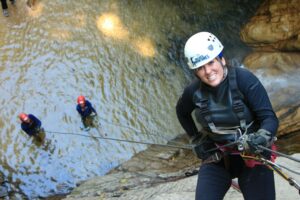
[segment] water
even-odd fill
[[[208,1],[181,1],[177,0],[163,1],[158,0],[146,1],[126,1],[120,0],[106,1],[86,0],[38,1],[33,10],[27,8],[24,1],[18,1],[16,6],[9,5],[10,18],[0,17],[0,90],[1,94],[0,143],[0,170],[16,190],[31,198],[66,193],[80,181],[105,173],[122,162],[130,158],[133,154],[145,149],[146,145],[96,139],[67,134],[76,133],[94,136],[105,134],[109,137],[156,143],[164,143],[183,131],[176,118],[175,105],[185,85],[191,80],[191,76],[184,62],[182,54],[184,42],[191,35],[201,30],[212,31],[228,46],[226,54],[231,62],[238,64],[249,50],[239,39],[239,29],[254,12],[259,1]],[[92,103],[99,114],[99,126],[87,132],[80,130],[81,121],[75,109],[77,95],[85,95]],[[32,113],[40,118],[46,131],[46,141],[40,145],[20,130],[20,122],[17,117],[20,112]],[[234,55],[234,59],[228,55]]]

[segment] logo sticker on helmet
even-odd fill
[[[214,49],[213,45],[211,44],[208,46],[208,50],[213,51]]]
[[[191,57],[191,62],[194,66],[198,63],[204,60],[209,59],[209,56],[207,55],[203,56],[205,55],[197,55],[193,57]]]

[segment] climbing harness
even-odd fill
[[[229,107],[232,107],[232,110],[222,110],[227,115],[227,119],[235,116],[236,120],[236,125],[229,127],[222,127],[217,125],[213,120],[213,114],[210,109],[209,105],[214,103],[213,98],[203,92],[199,92],[203,86],[201,82],[198,91],[194,94],[193,100],[197,106],[200,114],[212,133],[215,133],[220,135],[229,134],[233,135],[237,134],[237,129],[239,129],[243,132],[247,132],[250,127],[254,124],[252,117],[247,107],[243,101],[244,97],[238,88],[236,77],[236,68],[232,67],[228,72],[228,86],[229,96],[224,96],[221,98],[230,99],[228,102],[223,102],[224,104],[227,103]],[[247,123],[248,120],[248,125]]]
[[[266,166],[270,169],[274,171],[283,178],[288,181],[289,184],[297,189],[299,194],[300,194],[300,184],[296,182],[297,181],[293,178],[284,173],[282,169],[283,168],[291,172],[296,174],[300,174],[300,173],[290,169],[287,167],[276,164],[274,160],[269,160],[265,158],[261,155],[260,154],[252,155],[248,155],[243,152],[239,154],[241,155],[241,156],[246,162],[247,160],[256,161]],[[211,152],[222,149],[223,148],[237,145],[239,151],[244,151],[244,146],[248,139],[248,135],[244,134],[236,141],[214,148],[208,150],[205,152]],[[273,154],[288,158],[289,159],[300,163],[300,160],[291,156],[287,155],[271,149],[265,147],[257,144],[256,148],[266,151],[267,151]]]

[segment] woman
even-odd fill
[[[198,156],[204,161],[200,168],[198,178],[196,193],[196,200],[212,200],[223,199],[231,184],[231,179],[238,177],[239,185],[245,199],[260,200],[275,199],[274,173],[264,165],[250,165],[243,160],[240,154],[236,154],[236,148],[223,149],[223,151],[218,151],[222,156],[221,160],[213,162],[204,162],[212,155],[206,151],[214,148],[218,145],[223,145],[237,140],[241,136],[245,134],[249,135],[247,144],[250,146],[250,150],[257,153],[257,146],[260,145],[270,147],[278,127],[278,120],[275,114],[265,89],[256,76],[247,70],[242,68],[226,67],[226,61],[222,54],[223,46],[219,40],[213,34],[206,32],[200,32],[189,38],[185,45],[184,53],[189,67],[194,73],[197,79],[186,87],[176,106],[177,116],[182,126],[191,139],[194,144],[200,136],[202,139],[194,150]],[[192,116],[193,110],[198,123],[203,127],[199,133]],[[263,152],[264,156],[269,157],[265,152]]]

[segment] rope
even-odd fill
[[[289,168],[279,164],[276,165],[281,166],[279,167],[283,168],[295,174],[300,175],[300,172],[298,172]]]
[[[288,175],[283,172],[279,165],[275,164],[275,163],[268,160],[260,157],[256,157],[252,156],[241,155],[243,158],[248,159],[252,159],[260,162],[268,167],[272,170],[274,171],[282,177],[289,182],[290,185],[296,188],[299,192],[300,195],[300,186],[293,178],[288,176]]]
[[[295,158],[286,154],[282,153],[279,152],[265,147],[261,145],[256,145],[256,147],[261,149],[275,154],[280,156],[285,157],[289,159],[300,163],[300,159]],[[220,146],[210,149],[204,152],[207,153],[212,152],[223,148],[226,147],[232,146],[234,145],[241,144],[243,142],[243,138],[241,137],[239,137],[241,138],[236,141]]]
[[[163,144],[155,143],[140,141],[126,140],[124,139],[114,138],[99,136],[92,136],[78,133],[70,132],[66,132],[50,131],[46,131],[45,129],[45,132],[57,134],[72,135],[80,136],[85,137],[98,139],[109,140],[132,143],[148,145],[154,145],[164,147],[176,148],[181,149],[187,149],[191,150],[191,147],[182,145],[181,146],[177,145]]]
[[[105,119],[99,116],[96,116],[100,119],[104,121],[104,122],[113,126],[115,126],[128,129],[132,130],[137,134],[151,135],[154,136],[159,137],[167,141],[169,140],[168,138],[164,137],[160,134],[159,133],[159,132],[154,130],[150,130],[152,133],[149,132],[145,133],[133,127],[125,125],[115,123],[108,121]],[[176,142],[172,142],[172,143],[180,145],[180,143]],[[98,122],[98,125],[101,126],[101,124],[102,123]],[[153,133],[154,132],[156,133]]]
[[[300,160],[291,156],[287,155],[283,153],[281,153],[277,151],[275,151],[260,145],[257,146],[257,147],[263,150],[265,150],[273,153],[280,156],[285,157],[289,159],[300,163]]]
[[[238,141],[234,141],[236,142],[232,142],[224,145],[218,146],[214,148],[208,150],[203,153],[207,153],[215,151],[221,149],[225,147],[227,147],[239,144],[241,142]]]

